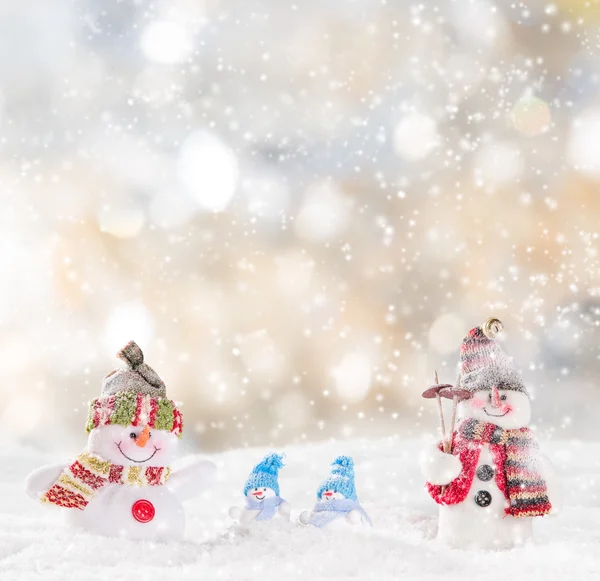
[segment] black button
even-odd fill
[[[494,470],[491,466],[487,465],[482,465],[477,468],[476,474],[479,479],[483,481],[488,481],[492,479],[494,475]]]
[[[481,490],[476,493],[475,497],[475,501],[478,506],[483,507],[488,507],[491,503],[492,497],[489,491]]]

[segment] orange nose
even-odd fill
[[[136,445],[140,447],[144,447],[148,441],[148,440],[150,436],[150,430],[148,426],[146,425],[143,430],[138,436],[135,441]]]
[[[492,386],[492,399],[491,403],[493,408],[500,408],[502,405],[500,395],[498,390],[496,386]]]

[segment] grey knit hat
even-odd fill
[[[482,390],[491,390],[494,386],[499,389],[519,391],[529,395],[520,375],[513,365],[512,361],[495,340],[495,336],[504,329],[500,320],[491,318],[484,325],[473,328],[463,340],[461,347],[459,367],[461,387],[471,392]]]
[[[115,370],[108,374],[104,379],[102,385],[101,396],[108,396],[113,395],[119,392],[132,392],[146,394],[156,397],[161,397],[166,398],[166,387],[164,383],[158,375],[151,367],[144,363],[144,358],[142,350],[134,341],[131,341],[117,353],[117,357],[121,359],[127,363],[128,368]]]

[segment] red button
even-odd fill
[[[147,500],[143,499],[135,502],[132,507],[132,515],[138,522],[143,523],[147,523],[153,520],[155,513],[155,509],[151,502]]]

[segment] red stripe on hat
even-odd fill
[[[175,406],[173,412],[173,426],[171,431],[177,435],[179,435],[182,433],[183,425],[183,417],[181,413]]]
[[[158,402],[155,398],[151,398],[150,401],[150,410],[148,424],[150,427],[154,428],[155,426],[156,419],[158,410]]]
[[[139,423],[142,410],[143,394],[138,392],[136,395],[136,408],[134,416],[132,423],[133,426],[137,426]]]
[[[93,427],[96,428],[100,425],[100,409],[102,404],[101,404],[99,400],[95,400],[93,404]]]
[[[490,363],[491,357],[481,356],[468,360],[462,360],[461,365],[463,372],[468,373],[475,370],[488,366]]]
[[[110,424],[110,420],[113,410],[114,412],[115,401],[116,399],[114,394],[107,399],[103,401],[102,406],[99,412],[99,417],[100,425],[106,425]]]

